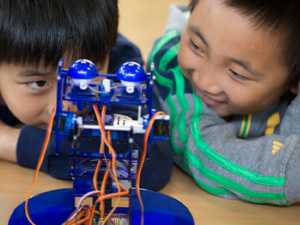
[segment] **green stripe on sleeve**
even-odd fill
[[[282,206],[285,205],[290,205],[290,202],[287,201],[283,203],[273,202],[269,201],[257,200],[249,199],[241,197],[242,196],[236,196],[239,198],[243,200],[255,203],[262,204],[267,204],[265,203],[269,204],[278,205]]]
[[[209,147],[206,142],[204,142],[201,136],[201,132],[199,128],[198,122],[200,122],[200,117],[198,113],[195,113],[192,117],[192,122],[191,131],[193,138],[194,142],[198,149],[210,159],[225,169],[230,171],[238,175],[255,183],[263,185],[276,186],[283,186],[285,181],[283,177],[279,177],[265,176],[258,174],[243,167],[227,159]],[[196,103],[198,106],[201,101],[197,95],[193,91],[195,100],[194,102],[195,106],[195,112],[198,110],[200,111],[201,109],[196,109]]]
[[[200,159],[195,156],[188,148],[186,145],[186,147],[185,156],[189,163],[195,167],[202,175],[216,183],[229,188],[230,189],[235,190],[244,195],[253,198],[262,199],[277,200],[281,200],[285,199],[285,197],[283,193],[277,193],[257,192],[253,191],[246,188],[242,185],[232,180],[214,172],[206,167],[205,166]]]
[[[164,55],[161,57],[158,68],[162,71],[166,71],[166,68],[170,61],[175,57],[177,57],[178,53],[179,45],[179,43],[178,43],[174,45],[166,51]]]
[[[154,73],[156,77],[156,81],[162,85],[167,86],[170,90],[170,91],[166,99],[168,105],[170,109],[171,115],[171,140],[173,148],[173,150],[176,154],[183,155],[183,149],[178,148],[175,144],[174,141],[174,136],[173,134],[175,129],[176,123],[177,114],[178,114],[176,106],[171,97],[171,95],[173,87],[173,81],[162,76],[155,70]]]
[[[180,114],[179,114],[177,127],[179,135],[179,139],[185,144],[188,140],[188,135],[183,132],[187,130],[187,128],[185,120],[185,115],[189,107],[188,102],[185,97],[184,94],[184,89],[185,81],[181,70],[178,64],[176,67],[169,70],[169,71],[173,73],[175,81],[176,87],[176,94],[182,109]],[[170,61],[174,59],[178,55],[179,43],[176,44],[169,49],[168,49],[162,57],[159,63],[158,67],[160,71],[165,71],[167,66]],[[175,109],[172,107],[171,112]],[[173,89],[172,88],[168,86],[171,90]],[[165,84],[160,83],[163,85]]]
[[[185,132],[187,129],[185,118],[185,115],[187,111],[189,108],[189,104],[185,97],[184,92],[185,81],[181,70],[179,66],[177,66],[172,70],[174,75],[176,86],[176,96],[182,109],[180,114],[178,118],[178,122],[177,127],[179,135],[179,139],[184,143],[187,143],[188,139],[188,135]]]
[[[156,77],[156,81],[161,85],[168,87],[170,90],[168,95],[166,99],[168,105],[170,109],[171,115],[171,141],[173,149],[173,150],[176,154],[183,155],[183,149],[179,148],[175,145],[174,139],[174,135],[173,135],[176,124],[177,114],[178,116],[177,108],[171,97],[171,95],[173,88],[173,81],[170,79],[163,77],[155,68],[154,73]],[[179,36],[177,32],[175,30],[171,30],[165,34],[159,41],[155,47],[152,53],[151,60],[151,62],[153,62],[155,56],[164,45],[174,38]],[[177,49],[178,52],[178,46],[174,45],[176,46],[170,51],[167,51],[167,54],[164,54],[165,60],[159,62],[159,63],[160,64],[156,66],[161,69],[160,70],[164,71],[167,65],[171,59],[175,56],[176,56],[174,52]]]
[[[154,58],[155,56],[162,47],[172,39],[179,36],[177,32],[178,31],[172,30],[171,30],[167,32],[158,42],[154,48],[151,56],[150,62],[154,62]]]
[[[183,164],[184,168],[194,179],[199,186],[208,192],[211,193],[215,195],[224,195],[232,192],[222,187],[213,187],[202,182],[198,179],[197,178],[191,171],[186,161],[184,160],[183,159]]]

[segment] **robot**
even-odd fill
[[[82,59],[76,61],[68,68],[64,68],[63,59],[59,63],[57,81],[57,104],[54,123],[52,131],[55,135],[56,141],[56,155],[60,154],[62,141],[68,138],[72,143],[69,148],[70,166],[69,175],[73,180],[73,189],[61,189],[43,193],[28,200],[28,213],[35,224],[109,224],[121,225],[150,224],[194,224],[193,217],[184,205],[171,197],[158,193],[146,190],[139,190],[139,187],[133,188],[131,183],[139,179],[142,163],[145,158],[149,158],[150,146],[154,141],[154,139],[165,140],[169,138],[169,131],[170,117],[152,109],[152,97],[154,65],[151,65],[151,72],[147,74],[141,66],[134,62],[125,63],[118,69],[116,74],[99,74],[95,65],[89,60]],[[137,105],[138,117],[136,121],[125,115],[108,113],[112,104]],[[79,138],[100,138],[102,144],[99,152],[82,149],[78,143]],[[31,224],[24,214],[25,201],[17,207],[10,218],[9,224]],[[93,113],[78,116],[69,110],[63,111],[63,101],[68,101],[76,105],[79,111],[86,109]],[[141,134],[145,135],[144,152],[140,152],[133,147],[134,134]],[[104,196],[117,196],[127,199],[129,207],[113,207],[112,199]],[[80,198],[79,202],[88,197],[93,200],[93,206],[88,206],[75,205],[75,200]],[[40,212],[37,208],[42,207],[46,208],[50,205],[57,209]],[[113,146],[121,145],[122,152],[113,153]],[[147,115],[142,115],[142,107],[147,107]],[[89,213],[93,207],[94,215]],[[107,220],[102,220],[104,215]],[[102,81],[94,81],[95,78]],[[29,205],[35,205],[34,209]],[[105,141],[107,147],[103,146]],[[98,110],[102,110],[101,115]]]

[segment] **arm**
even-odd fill
[[[18,138],[20,133],[20,129],[11,127],[7,125],[3,122],[0,119],[0,159],[13,162],[17,162],[16,157],[16,149]]]
[[[300,136],[294,134],[289,136],[283,135],[270,135],[250,140],[237,139],[235,126],[227,123],[207,108],[198,97],[190,94],[185,97],[190,100],[190,107],[185,115],[186,121],[180,121],[181,113],[177,115],[177,119],[172,131],[172,142],[175,155],[174,159],[176,164],[192,175],[196,182],[204,189],[211,193],[228,198],[237,198],[257,203],[266,203],[284,205],[300,201],[300,192],[299,194],[300,183],[297,174],[300,169],[299,163],[300,161]],[[281,130],[288,125],[282,121]],[[187,126],[183,132],[179,128],[183,126]],[[275,154],[274,149],[278,150]]]

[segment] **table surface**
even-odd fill
[[[174,167],[171,179],[169,183],[161,192],[170,196],[180,201],[189,209],[193,216],[196,225],[206,224],[243,225],[257,224],[272,225],[295,225],[300,223],[300,203],[284,207],[268,205],[260,205],[246,202],[239,200],[230,200],[221,198],[210,194],[198,187],[191,177],[181,171],[176,167]],[[0,178],[1,182],[0,187],[0,225],[7,224],[9,218],[15,207],[25,200],[33,179],[35,171],[33,169],[23,168],[15,164],[2,161],[0,161]],[[37,183],[32,193],[34,195],[44,192],[61,188],[67,188],[72,187],[72,182],[55,179],[40,171]]]
[[[177,199],[187,206],[193,215],[196,225],[206,224],[239,225],[260,224],[269,225],[287,225],[300,224],[300,204],[284,207],[265,205],[259,205],[237,200],[229,200],[214,196],[206,192],[196,185],[193,179],[174,166],[172,177],[169,183],[161,192]],[[120,32],[140,47],[144,60],[146,58],[155,38],[160,37],[168,17],[169,9],[169,4],[176,2],[188,2],[188,0],[119,0],[120,18],[120,24],[119,28]],[[0,161],[0,225],[7,224],[9,218],[15,207],[25,200],[33,179],[34,174],[34,170],[21,167],[15,164]],[[37,183],[33,191],[33,195],[52,190],[71,187],[72,181],[64,181],[55,179],[42,172],[39,175]]]

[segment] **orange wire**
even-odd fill
[[[96,184],[99,169],[101,162],[100,158],[99,160],[94,174],[93,181],[95,189],[95,190],[99,190],[98,189],[97,182]],[[101,189],[101,193],[97,195],[99,196],[99,198],[104,195],[104,190],[103,186],[105,187],[106,182],[107,178],[107,175],[106,172],[102,181]],[[105,154],[104,149],[104,135],[101,131],[101,142],[100,153]],[[106,106],[104,105],[102,109],[101,118],[101,123],[104,124],[105,120],[105,118]],[[100,218],[101,220],[104,216],[105,211],[105,202],[103,201],[101,201],[101,214]],[[90,220],[89,223],[90,224],[92,223],[92,219],[94,216],[95,211],[95,207],[93,207],[92,211],[92,215]],[[95,205],[96,207],[96,204]]]
[[[117,184],[117,186],[119,185],[121,186],[123,190],[128,191],[125,187],[118,182],[118,180],[116,172],[116,154],[113,148],[107,139],[105,135],[103,135],[105,144],[108,146],[110,153],[111,151],[112,157],[112,168],[114,176],[114,179]],[[100,126],[100,131],[105,134],[104,127],[99,121],[100,121],[100,116],[98,111],[96,105],[93,105],[94,111],[95,111],[98,122],[99,128]]]
[[[105,190],[108,174],[106,176],[107,171],[109,171],[111,165],[112,164],[108,163],[108,167],[106,172],[104,176],[105,177],[107,178],[103,179],[101,186],[101,190],[100,197],[104,195],[105,195]],[[103,105],[101,116],[101,122],[103,126],[105,125],[105,121],[106,105]],[[101,220],[104,217],[105,213],[105,201],[101,201]],[[103,146],[102,152],[104,157],[105,152],[104,151],[104,140],[103,136],[107,135],[102,133],[101,136],[101,143]],[[105,156],[106,163],[107,165],[107,160]]]
[[[77,219],[79,219],[86,214],[84,213],[86,212],[82,211],[80,213],[79,212],[77,216],[76,214],[76,217],[72,219],[72,220],[68,222],[68,224],[71,223],[71,224],[75,223]]]
[[[105,218],[103,222],[103,224],[106,224],[107,221],[109,221],[114,225],[110,219],[110,216],[113,214],[117,207],[120,201],[120,196],[118,196],[117,200],[114,207],[113,206],[113,210],[112,208],[109,213]],[[109,131],[107,131],[108,139],[108,140],[111,145],[111,132]],[[118,190],[118,193],[120,193],[120,188],[121,187],[117,186]],[[110,160],[110,164],[109,169],[111,166],[111,162]],[[111,171],[109,170],[107,170],[106,173]],[[112,177],[112,173],[110,173],[111,175]],[[102,192],[102,189],[101,190]]]
[[[109,172],[109,171],[108,169],[105,173],[105,174],[102,181],[101,190],[102,196],[106,195],[105,194],[105,189],[104,191],[106,184]],[[101,210],[101,220],[104,216],[105,210],[103,207]],[[111,166],[111,162],[109,162],[109,166]],[[103,202],[105,201],[100,201]]]
[[[99,159],[94,173],[93,180],[94,189],[98,191],[98,188],[97,181],[99,169],[102,161],[99,157]],[[101,134],[101,138],[100,153],[105,154],[104,149],[104,141],[103,134]],[[102,119],[101,121],[104,125],[105,119],[106,106],[104,105],[102,109]],[[102,214],[104,215],[104,213],[103,209],[105,208],[105,203],[103,200],[101,203],[101,218],[103,217]],[[99,195],[98,193],[98,197],[101,197],[103,195],[102,191]],[[93,212],[92,215],[94,215]],[[103,214],[102,212],[103,211]]]
[[[103,107],[102,114],[102,118],[100,117],[99,112],[95,105],[93,106],[97,119],[100,128],[101,136],[101,143],[103,143],[103,140],[108,147],[110,152],[112,155],[112,163],[110,159],[108,169],[105,174],[102,182],[101,189],[101,195],[94,204],[91,214],[91,216],[77,222],[81,224],[89,220],[90,225],[95,212],[96,205],[100,202],[104,201],[104,200],[109,198],[118,197],[117,202],[114,207],[106,217],[103,223],[110,221],[111,223],[110,216],[115,210],[119,202],[121,196],[125,196],[125,195],[129,194],[129,190],[122,185],[118,180],[116,173],[115,162],[116,164],[116,154],[114,150],[111,145],[110,135],[110,131],[108,131],[108,138],[106,137],[104,127],[104,123],[105,113],[106,107]],[[137,174],[136,183],[136,189],[138,197],[140,202],[141,208],[141,225],[145,224],[144,223],[144,219],[143,215],[144,211],[144,207],[141,199],[139,187],[142,168],[146,157],[147,150],[148,138],[152,128],[154,122],[157,115],[161,114],[162,116],[166,114],[162,112],[157,112],[151,118],[147,127],[144,140],[144,146],[143,151],[139,165]],[[116,182],[118,189],[118,193],[104,194],[104,189],[108,176],[108,172],[110,172],[112,179]],[[98,175],[99,165],[98,167],[99,162],[98,160],[97,169],[95,172],[93,181],[96,188],[98,187],[95,184],[95,177],[97,178],[96,172]],[[101,218],[103,218],[104,208],[102,208],[101,213]],[[103,152],[104,146],[100,147],[100,153]],[[113,164],[113,174],[110,170],[112,164]],[[125,192],[120,192],[120,186],[124,191]]]
[[[107,220],[113,225],[115,225],[115,224],[111,219]]]
[[[107,172],[110,172],[112,179],[116,182],[118,190],[118,192],[114,194],[109,194],[113,197],[118,197],[117,203],[116,204],[114,208],[113,208],[105,219],[104,222],[105,222],[109,219],[110,215],[114,212],[119,202],[119,196],[123,196],[125,194],[120,191],[120,187],[127,193],[129,193],[129,190],[119,183],[116,172],[116,165],[115,167],[116,159],[116,154],[114,150],[111,145],[110,135],[110,131],[108,131],[108,133],[109,141],[105,140],[105,142],[107,145],[112,156],[113,166],[113,173],[115,174],[112,174],[110,170],[107,170]],[[93,107],[96,114],[101,133],[103,133],[104,129],[103,124],[99,123],[100,119],[100,116],[98,111],[95,105]],[[109,167],[109,168],[111,167],[111,163]]]
[[[129,192],[129,190],[125,188],[122,184],[120,184],[117,178],[115,166],[116,162],[116,154],[114,150],[111,145],[111,140],[108,141],[105,134],[104,125],[100,122],[101,120],[101,116],[100,118],[99,112],[96,106],[94,104],[93,107],[97,118],[98,124],[100,128],[100,131],[104,139],[105,144],[107,145],[112,156],[112,160],[113,168],[112,166],[113,172],[113,174],[112,175],[109,168],[111,167],[111,163],[109,163],[109,167],[106,173],[105,174],[106,179],[102,181],[102,187],[101,189],[105,187],[105,185],[107,177],[108,172],[110,172],[111,175],[113,180],[116,182],[118,190],[118,193],[110,194],[108,194],[97,199],[97,200],[94,205],[92,213],[92,216],[95,209],[96,204],[100,201],[106,199],[114,197],[118,197],[119,199],[119,196],[127,195]],[[115,209],[117,205],[111,210],[111,211],[105,219],[106,221],[108,220],[110,215],[112,214]],[[120,187],[126,192],[120,192]],[[110,140],[110,136],[109,134],[109,138]],[[102,116],[103,118],[103,113]]]
[[[76,224],[74,225],[79,224],[81,224],[85,222],[90,219],[91,212],[90,212],[91,210],[89,206],[88,207],[86,210],[87,211],[80,211],[77,216],[67,223],[63,223],[63,225],[67,225],[65,224],[69,225]],[[82,218],[80,217],[84,216],[86,217],[76,222],[77,218]],[[83,210],[83,209],[84,208],[80,209]]]
[[[144,223],[144,215],[143,217],[144,212],[144,208],[140,194],[140,189],[139,191],[140,185],[140,178],[142,169],[146,156],[147,151],[148,139],[150,133],[154,122],[157,115],[166,115],[164,114],[166,113],[158,111],[160,112],[157,112],[153,115],[148,124],[144,138],[144,146],[142,155],[140,161],[136,178],[136,190],[140,204],[141,208],[141,225],[145,224]]]
[[[37,166],[33,182],[29,191],[26,198],[25,206],[25,210],[26,216],[29,222],[33,225],[35,225],[32,221],[29,215],[28,208],[28,201],[32,191],[36,183],[39,171],[43,161],[45,153],[47,149],[51,134],[51,132],[53,125],[54,118],[56,110],[56,108],[55,107],[52,111],[49,124],[48,125],[46,137],[45,139],[41,153]]]

